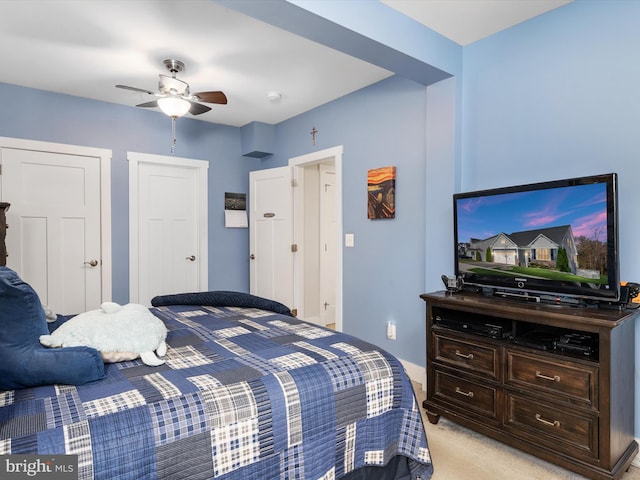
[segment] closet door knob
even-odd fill
[[[186,259],[191,261],[195,261],[196,259],[195,255],[190,255],[192,256],[186,257]]]
[[[90,267],[94,267],[98,265],[98,261],[94,259],[95,260],[88,261],[83,263],[92,266]]]

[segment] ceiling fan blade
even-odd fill
[[[118,88],[130,90],[145,93],[152,95],[155,95],[155,93],[147,90],[129,86],[123,85],[116,85],[116,88]]]
[[[191,107],[190,108],[189,113],[193,115],[198,115],[210,111],[211,109],[210,107],[193,102],[189,102],[191,103]]]
[[[227,98],[225,94],[221,91],[211,91],[209,92],[201,92],[193,94],[193,96],[197,97],[197,100],[206,103],[227,104]]]
[[[158,107],[158,103],[155,99],[154,101],[152,101],[136,105],[138,107]]]

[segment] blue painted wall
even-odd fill
[[[640,62],[635,61],[640,43],[640,1],[584,1],[580,0],[464,48],[463,167],[463,189],[480,188],[614,170],[621,174],[622,208],[633,205],[634,185],[640,141],[638,130],[640,115],[640,96],[637,92],[640,78]],[[639,270],[635,268],[625,274],[630,277]]]
[[[169,118],[158,112],[140,109],[14,86],[0,83],[0,136],[112,149],[112,234],[113,256],[113,301],[126,304],[129,299],[128,172],[127,151],[164,155],[170,155],[171,137],[171,124]],[[248,172],[257,168],[258,160],[240,156],[240,129],[181,117],[177,122],[176,156],[209,161],[209,288],[248,291],[248,235],[246,229],[224,229],[224,191],[248,193]]]

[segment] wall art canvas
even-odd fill
[[[368,171],[368,219],[386,219],[395,218],[395,191],[396,169],[395,165],[374,169]]]

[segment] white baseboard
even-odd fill
[[[412,381],[417,382],[421,384],[423,390],[426,391],[426,368],[422,366],[400,359],[399,359],[404,367],[407,374]]]
[[[635,467],[640,468],[640,453],[633,458],[632,465]],[[635,439],[638,444],[640,444],[640,438],[637,438]]]

